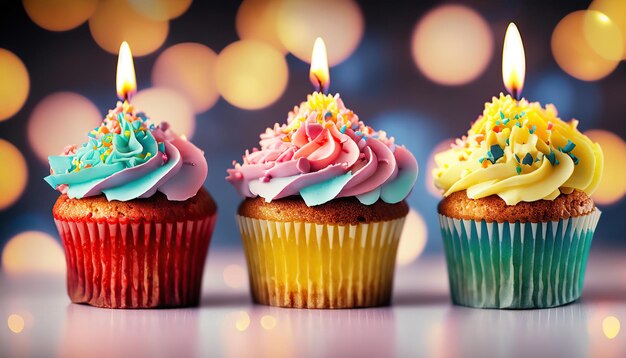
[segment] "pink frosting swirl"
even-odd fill
[[[394,145],[394,138],[387,138],[385,131],[375,131],[361,122],[356,114],[346,108],[339,96],[324,95],[316,92],[289,113],[286,124],[276,124],[260,135],[260,147],[244,153],[242,164],[233,162],[234,168],[228,170],[227,179],[243,197],[262,196],[267,202],[293,195],[301,195],[309,206],[319,205],[336,198],[355,196],[364,204],[370,205],[380,199],[389,203],[396,203],[404,200],[411,190],[417,177],[418,167],[414,156],[403,146]]]

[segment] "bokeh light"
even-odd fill
[[[251,319],[250,321],[250,317],[247,312],[241,311],[237,313],[235,323],[235,327],[238,331],[242,332],[248,329],[250,325]]]
[[[585,12],[585,19],[583,27],[585,38],[587,42],[594,51],[603,58],[617,61],[622,59],[623,55],[623,51],[622,34],[618,26],[605,14],[598,11],[591,10]]]
[[[434,197],[438,199],[442,199],[442,191],[435,187],[432,175],[433,170],[436,169],[436,164],[434,160],[435,155],[446,150],[450,149],[451,144],[453,143],[453,139],[446,139],[435,146],[428,158],[428,160],[425,172],[422,173],[422,175],[426,176],[425,181],[425,186],[428,192]]]
[[[590,10],[594,10],[599,11],[608,16],[613,23],[621,30],[621,35],[623,54],[623,58],[626,59],[626,1],[622,0],[594,0],[589,7]]]
[[[5,274],[17,276],[23,274],[64,274],[66,265],[63,250],[57,241],[52,237],[44,232],[34,231],[28,231],[17,235],[10,239],[2,251],[2,267]]]
[[[26,186],[28,177],[28,171],[25,159],[19,150],[8,141],[0,139],[0,210],[7,208],[17,201],[23,192]]]
[[[241,39],[264,41],[283,53],[287,52],[279,37],[277,24],[278,22],[280,6],[283,0],[244,0],[239,7],[236,17],[236,27],[237,33]]]
[[[261,318],[260,322],[263,329],[267,330],[271,330],[275,328],[277,323],[276,318],[270,315],[265,315]]]
[[[60,154],[67,145],[80,145],[86,141],[88,132],[100,124],[102,117],[95,105],[88,99],[78,94],[70,92],[57,92],[46,97],[38,103],[30,116],[27,131],[29,142],[33,150],[41,160],[47,163],[48,156]]]
[[[614,204],[623,198],[626,193],[626,180],[624,180],[624,167],[615,163],[623,163],[624,158],[626,158],[626,142],[617,135],[605,130],[589,130],[584,133],[593,141],[599,143],[602,149],[604,156],[604,168],[601,181],[597,189],[592,197],[596,203],[604,205]]]
[[[193,0],[128,0],[134,10],[135,10],[142,15],[155,20],[169,20],[180,16],[188,10]]]
[[[217,87],[222,96],[231,104],[244,109],[257,109],[265,107],[277,100],[284,93],[288,80],[288,68],[284,57],[280,52],[264,42],[252,40],[241,40],[229,45],[219,54],[215,70],[216,75]]]
[[[171,88],[178,91],[190,100],[196,113],[202,113],[211,108],[219,99],[219,95],[215,81],[215,64],[218,56],[213,50],[199,43],[182,43],[170,47],[160,54],[155,63],[152,72],[152,82],[154,86]]]
[[[608,339],[612,339],[616,338],[620,331],[621,325],[621,324],[618,318],[614,316],[608,316],[603,319],[602,324],[602,329],[604,334]]]
[[[51,31],[66,31],[78,27],[87,21],[94,13],[98,4],[98,0],[23,0],[23,6],[31,20],[41,27]]]
[[[405,221],[405,224],[400,239],[396,261],[397,265],[404,266],[411,264],[420,256],[424,249],[427,241],[428,233],[426,223],[420,214],[415,209],[410,209]]]
[[[411,47],[413,58],[421,72],[428,78],[437,83],[445,85],[461,85],[470,82],[483,73],[492,58],[494,46],[494,40],[488,24],[482,16],[472,9],[462,5],[444,5],[428,12],[417,24],[413,33]]]
[[[16,334],[18,334],[22,332],[25,326],[25,321],[23,317],[18,314],[12,314],[8,316],[7,320],[7,324],[10,331]]]
[[[310,63],[313,45],[316,38],[321,37],[325,41],[328,51],[328,62],[331,67],[340,63],[351,55],[358,46],[363,36],[365,26],[362,11],[356,2],[352,0],[321,0],[315,1],[301,0],[282,1],[279,11],[277,28],[280,39],[283,45],[294,55],[305,62]]]
[[[195,116],[192,105],[185,96],[174,90],[168,88],[158,87],[155,87],[139,91],[132,99],[132,103],[137,112],[144,112],[154,124],[158,124],[162,122],[168,122],[175,133],[179,135],[185,135],[191,139],[195,130]]]
[[[232,264],[225,267],[223,273],[223,278],[226,285],[231,288],[241,288],[246,284],[247,280],[247,275],[245,270],[241,265]]]
[[[600,79],[610,74],[616,67],[619,61],[605,58],[598,54],[589,43],[585,34],[585,27],[596,29],[587,31],[587,33],[593,34],[597,33],[601,34],[607,32],[602,30],[604,24],[597,22],[594,26],[594,21],[599,21],[603,18],[596,14],[585,11],[576,11],[563,18],[557,25],[552,34],[551,44],[552,52],[557,63],[563,70],[572,76],[582,80],[591,81]],[[615,40],[614,38],[613,41],[609,41],[608,45],[598,45],[597,49],[609,47]]]
[[[167,36],[169,28],[169,22],[156,20],[146,17],[134,10],[127,0],[108,0],[100,2],[94,14],[89,20],[89,28],[94,39],[101,48],[113,54],[117,54],[121,43],[126,40],[131,48],[134,56],[142,56],[151,53],[159,48],[164,42]]]
[[[23,62],[13,53],[5,49],[0,48],[0,78],[2,79],[0,82],[0,121],[6,120],[16,114],[22,107],[27,99],[30,87],[30,81],[28,72]]]

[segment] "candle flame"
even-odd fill
[[[312,53],[310,72],[310,80],[315,87],[317,91],[324,92],[328,90],[330,82],[330,78],[328,64],[326,47],[322,38],[318,37],[315,41]]]
[[[518,100],[524,84],[526,66],[524,49],[520,33],[514,23],[510,23],[507,29],[504,41],[503,49],[502,70],[503,82],[509,93]]]
[[[130,97],[136,93],[136,79],[135,72],[131,50],[127,42],[125,40],[120,47],[118,59],[117,69],[116,84],[117,94],[120,99],[125,101],[130,99]]]

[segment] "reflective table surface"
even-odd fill
[[[70,303],[65,292],[65,277],[57,275],[0,275],[0,312],[4,322],[0,330],[0,357],[120,357],[192,357],[196,356],[235,357],[409,357],[413,356],[442,357],[466,356],[473,357],[505,356],[510,357],[626,357],[626,327],[619,327],[626,324],[626,261],[622,252],[591,252],[583,297],[579,302],[558,308],[538,310],[484,310],[453,306],[449,300],[444,257],[422,257],[411,265],[397,268],[393,306],[383,308],[344,310],[307,310],[285,309],[253,305],[249,299],[243,252],[214,250],[210,254],[205,272],[201,305],[196,308],[153,310],[108,310]]]

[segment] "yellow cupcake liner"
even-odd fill
[[[346,308],[388,305],[391,300],[396,253],[405,218],[387,221],[352,225],[336,225],[299,222],[280,222],[237,216],[245,251],[249,274],[251,291],[254,301],[258,303],[273,306],[299,308]]]

